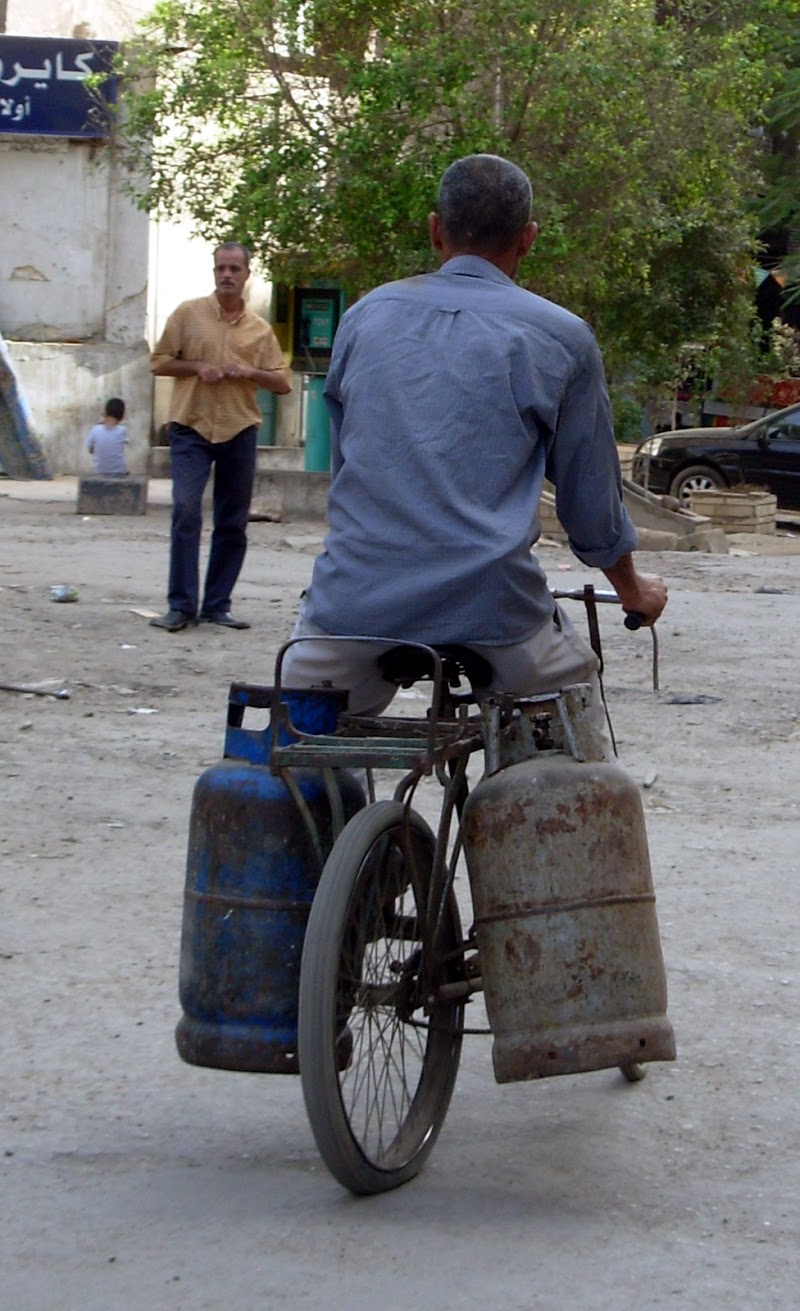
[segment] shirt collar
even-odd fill
[[[478,277],[508,285],[517,285],[495,265],[479,256],[470,254],[454,255],[441,266],[438,272],[445,276],[456,275]]]
[[[213,307],[217,319],[222,321],[222,308],[215,291],[208,298]],[[246,313],[247,305],[243,304],[241,311],[234,320],[225,320],[229,324],[237,324]]]

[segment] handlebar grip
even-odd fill
[[[643,626],[645,618],[640,612],[632,611],[625,614],[624,625],[628,630],[635,631]]]

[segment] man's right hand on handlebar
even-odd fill
[[[663,579],[658,575],[641,573],[635,569],[632,554],[624,555],[614,566],[602,571],[614,588],[626,613],[638,614],[641,618],[641,626],[653,626],[666,606],[668,595],[667,587]]]

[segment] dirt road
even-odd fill
[[[155,505],[145,518],[79,518],[70,504],[17,499],[0,483],[0,682],[66,689],[68,700],[0,691],[0,977],[2,981],[2,1305],[5,1311],[247,1311],[251,1308],[370,1311],[385,1304],[478,1311],[642,1311],[648,1308],[788,1308],[798,1305],[800,1013],[797,633],[800,629],[800,558],[797,537],[757,542],[759,554],[647,556],[641,561],[668,577],[672,599],[660,628],[661,692],[650,690],[651,639],[605,616],[606,683],[622,759],[643,789],[679,1060],[628,1086],[614,1071],[501,1088],[492,1081],[489,1040],[469,1039],[448,1121],[427,1168],[415,1183],[383,1198],[358,1202],[342,1192],[319,1163],[296,1078],[227,1074],[184,1067],[174,1051],[177,959],[189,801],[197,773],[221,755],[227,686],[234,678],[269,683],[272,657],[287,633],[321,533],[307,525],[255,524],[235,609],[254,624],[248,633],[202,628],[169,635],[149,627],[144,613],[163,609],[168,508]],[[554,585],[577,585],[587,576],[562,547],[543,550]],[[74,583],[78,602],[54,604],[50,586]]]

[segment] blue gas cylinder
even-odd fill
[[[234,684],[230,694],[224,758],[201,775],[194,788],[190,822],[180,958],[179,994],[183,1012],[175,1033],[179,1055],[190,1064],[254,1072],[297,1073],[297,1004],[301,955],[307,919],[321,870],[308,829],[288,788],[269,768],[271,725],[262,730],[241,727],[244,707],[269,707],[273,689]],[[332,690],[285,690],[281,694],[295,728],[306,733],[332,733],[348,694]],[[331,803],[320,771],[296,768],[292,774],[316,826],[324,857],[333,843]],[[365,805],[364,791],[349,771],[335,770],[345,821]]]

